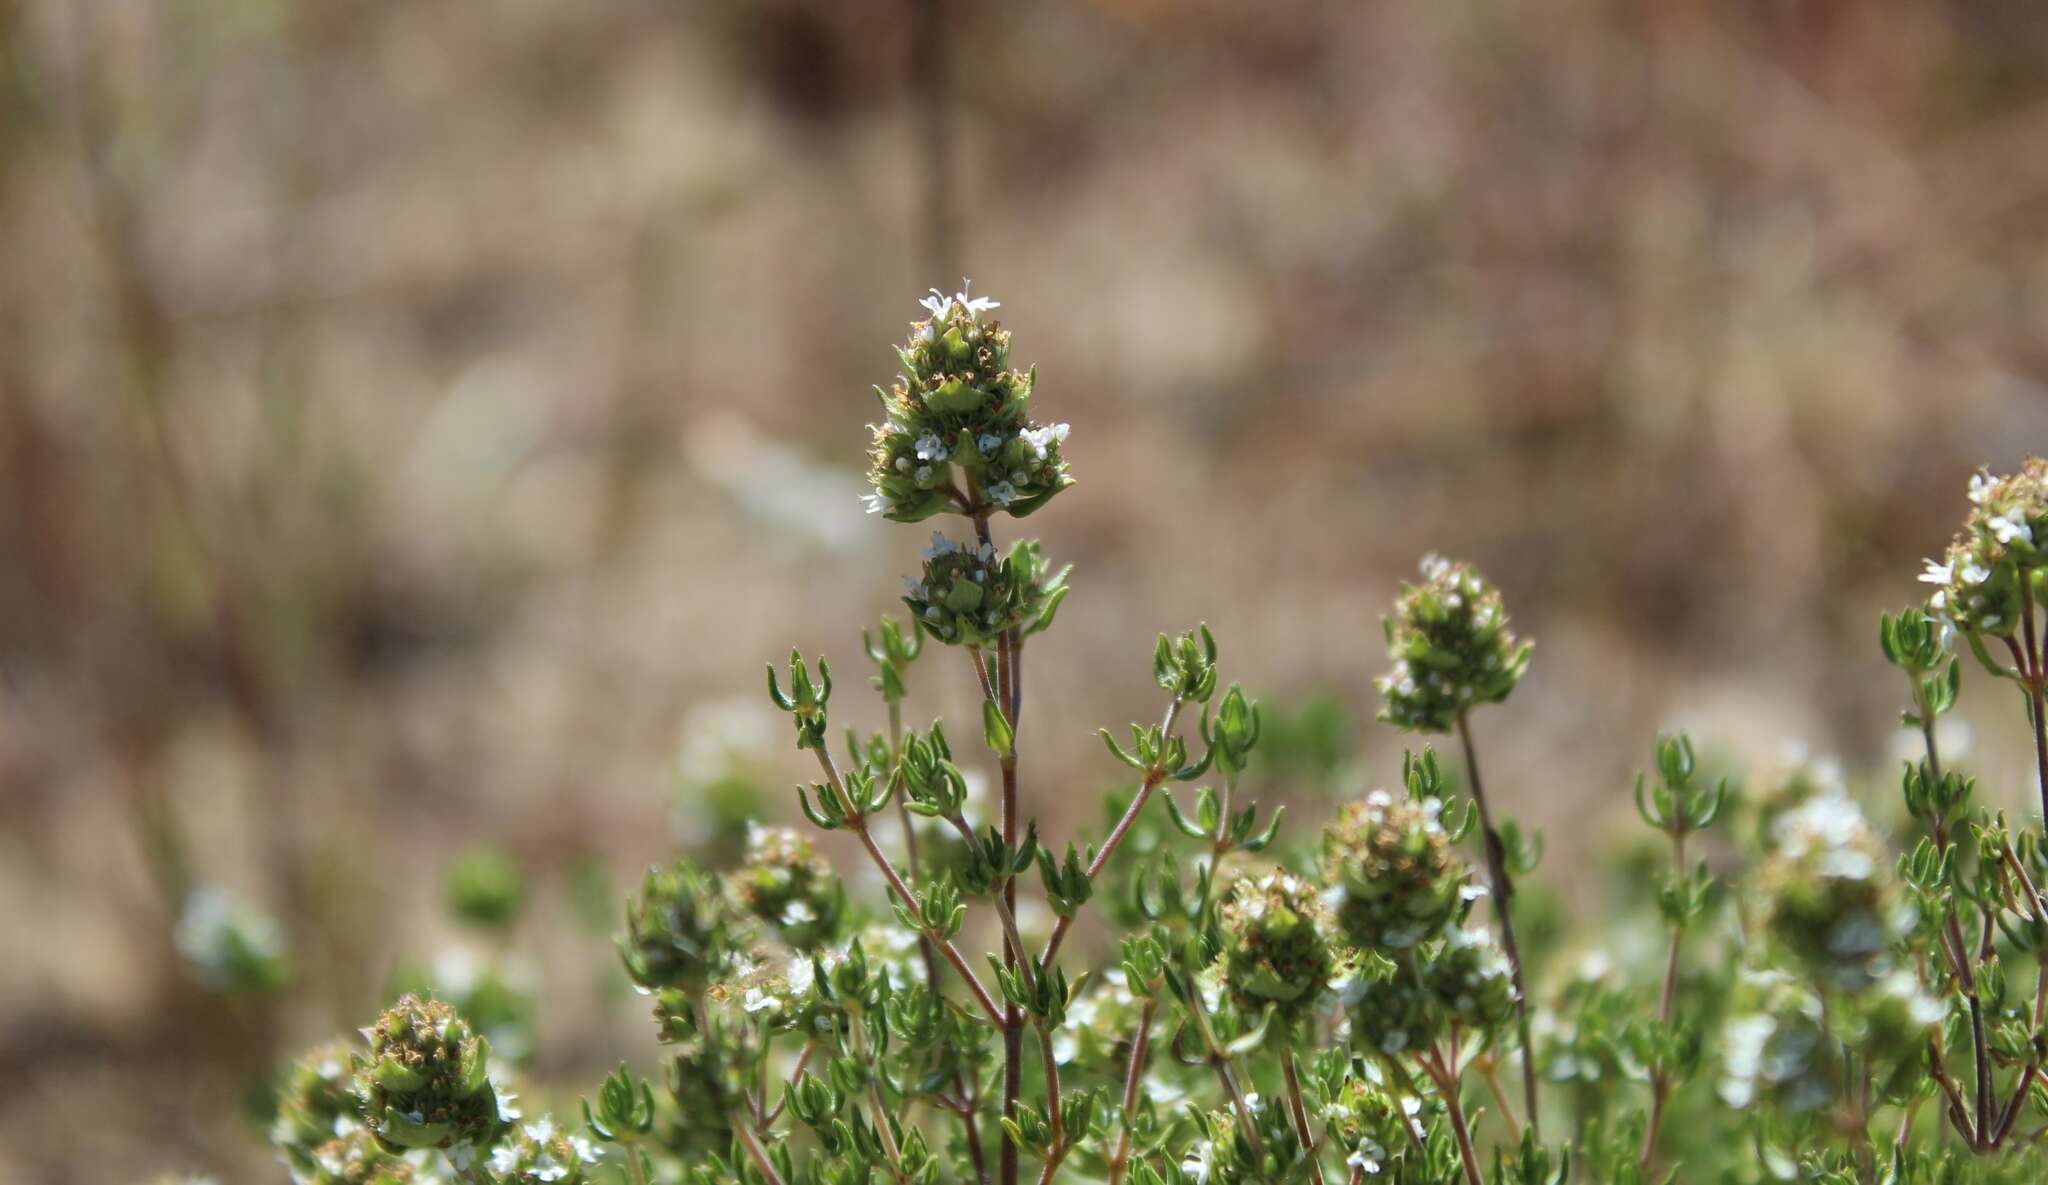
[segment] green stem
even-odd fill
[[[1137,1105],[1137,1095],[1146,1066],[1150,1032],[1156,1009],[1156,1001],[1148,996],[1143,1004],[1136,1034],[1133,1040],[1127,1067],[1122,1099],[1122,1127],[1117,1146],[1109,1165],[1108,1185],[1120,1185],[1130,1155],[1132,1140],[1131,1117]]]
[[[1516,1019],[1521,1052],[1526,1121],[1530,1132],[1540,1138],[1536,1069],[1529,1014],[1529,995],[1511,915],[1512,883],[1506,866],[1504,845],[1485,796],[1467,714],[1461,711],[1456,718],[1456,729],[1461,742],[1471,794],[1479,812],[1495,913],[1501,925],[1503,951],[1509,964],[1516,993]]]
[[[1296,1069],[1293,1051],[1283,1046],[1280,1057],[1287,1098],[1297,1135],[1305,1155],[1309,1158],[1316,1185],[1326,1185],[1320,1156],[1309,1123]]]

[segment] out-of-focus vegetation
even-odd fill
[[[1620,830],[1641,737],[1674,720],[1729,753],[1775,755],[1789,737],[1884,777],[1895,702],[1868,624],[1959,517],[1962,476],[1984,460],[2006,469],[2047,436],[2048,23],[2024,4],[1072,3],[1019,7],[878,2],[26,0],[0,8],[0,912],[0,1180],[103,1183],[186,1166],[241,1182],[275,1175],[231,1107],[309,1037],[358,1023],[386,989],[420,980],[547,1001],[520,1056],[535,1080],[583,1083],[641,1045],[599,963],[627,877],[675,843],[734,851],[747,814],[802,773],[755,689],[762,655],[843,646],[889,599],[913,546],[856,515],[856,440],[910,293],[965,272],[1006,299],[1069,417],[1091,424],[1069,454],[1082,477],[1048,538],[1082,587],[1033,673],[1033,730],[1073,736],[1144,701],[1142,666],[1098,661],[1135,620],[1208,618],[1234,641],[1237,678],[1299,707],[1287,783],[1303,795],[1391,777],[1399,749],[1370,719],[1379,609],[1428,546],[1480,558],[1545,645],[1512,726],[1487,739],[1564,868]],[[2026,785],[2017,726],[1965,703],[1992,794]],[[521,903],[495,898],[476,845],[495,846],[532,880]],[[1111,782],[1098,750],[1065,745],[1049,784]]]

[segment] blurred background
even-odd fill
[[[1477,729],[1501,802],[1550,833],[1549,876],[1569,908],[1597,908],[1600,886],[1571,871],[1626,824],[1626,785],[1657,728],[1681,724],[1743,769],[1838,753],[1850,778],[1892,797],[1898,688],[1877,654],[1875,614],[1921,596],[1914,575],[1961,521],[1968,473],[2048,446],[2048,18],[2011,0],[1754,2],[1062,0],[1016,5],[908,0],[18,0],[0,4],[0,1068],[0,1182],[120,1184],[179,1169],[238,1183],[283,1180],[260,1143],[263,1077],[281,1056],[368,1019],[395,983],[537,1001],[514,1044],[530,1082],[581,1090],[621,1057],[650,1066],[653,1038],[612,968],[606,939],[639,867],[684,846],[716,850],[744,812],[789,817],[800,766],[761,691],[761,665],[795,645],[836,660],[848,719],[869,725],[858,630],[888,611],[926,533],[860,514],[865,428],[919,294],[970,275],[1040,370],[1038,416],[1070,422],[1075,489],[1027,525],[1076,569],[1076,593],[1030,659],[1025,781],[1054,835],[1098,828],[1091,803],[1118,773],[1089,732],[1157,714],[1150,639],[1204,620],[1281,730],[1269,795],[1345,795],[1398,771],[1402,738],[1373,722],[1381,611],[1427,549],[1478,562],[1538,645],[1531,678]],[[1978,678],[1957,738],[1999,802],[2030,802],[2021,717]],[[910,718],[972,707],[967,664],[948,652],[916,667]]]

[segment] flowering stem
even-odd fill
[[[1501,928],[1503,952],[1508,960],[1516,993],[1517,1027],[1520,1042],[1526,1118],[1530,1131],[1541,1139],[1535,1067],[1529,1015],[1529,996],[1511,915],[1512,884],[1506,865],[1503,841],[1494,823],[1485,796],[1467,714],[1461,711],[1456,718],[1456,729],[1461,742],[1472,798],[1479,812],[1491,890]]]
[[[998,706],[1012,732],[1012,742],[1000,760],[1001,777],[1000,826],[1006,848],[1015,850],[1020,825],[1015,721],[1009,707],[1018,697],[1011,662],[1013,635],[1006,630],[999,642],[995,678],[983,682],[984,695]],[[1004,1039],[1002,1116],[1014,1120],[1021,1088],[1023,1024],[1021,1010],[1009,1003],[1003,1011],[1001,1023]],[[1017,1185],[1020,1150],[1005,1128],[999,1163],[1000,1185]],[[968,509],[980,546],[994,548],[988,521],[989,509],[978,503]],[[999,895],[1012,916],[1015,912],[1016,890],[1014,878],[1006,878]],[[1005,967],[1013,971],[1026,955],[1022,948],[1005,941]],[[977,651],[977,666],[982,665]]]
[[[1091,883],[1096,879],[1135,822],[1150,796],[1169,774],[1162,758],[1162,763],[1148,771],[1133,799],[1089,864],[1085,874]],[[1039,957],[1040,970],[1048,969],[1072,923],[1072,917],[1062,917],[1055,925]],[[1162,745],[1170,739],[1176,721],[1185,701],[1177,697],[1167,707],[1161,726]]]
[[[2034,733],[2038,781],[2044,829],[2048,829],[2048,717],[2044,717],[2044,683],[2048,683],[2048,672],[2044,672],[2040,643],[2035,633],[2034,604],[2030,579],[2024,578],[2020,582],[2023,595],[2023,629],[2026,651],[2025,683],[2029,697],[2030,719]]]
[[[1456,1076],[1444,1065],[1440,1052],[1432,1051],[1429,1058],[1423,1064],[1436,1086],[1452,1126],[1468,1185],[1483,1185],[1478,1159],[1471,1137],[1460,1099]]]
[[[1205,1061],[1211,1066],[1231,1104],[1247,1143],[1263,1157],[1263,1144],[1246,1102],[1231,1071],[1230,1059],[1216,1040],[1198,990],[1190,979],[1186,984],[1184,996],[1190,1017],[1194,1020],[1205,1051]]]
[[[1288,1102],[1298,1138],[1305,1154],[1309,1158],[1315,1182],[1319,1185],[1325,1185],[1324,1173],[1317,1147],[1308,1122],[1292,1050],[1283,1046],[1280,1055]]]
[[[1977,1130],[1969,1135],[1973,1143],[1983,1138],[1983,1115],[1989,1109],[1991,1096],[1990,1067],[1981,1002],[1970,958],[1970,949],[1963,934],[1955,905],[1952,901],[1945,920],[1946,943],[1940,943],[1961,987],[1970,1010],[1974,1070],[1978,1103]],[[1933,723],[1934,713],[1918,692],[1916,681],[1915,708],[1920,720],[1929,779],[1937,781],[1943,776]],[[1938,853],[1945,855],[1952,843],[1945,819],[1936,816],[1932,824]]]
[[[1668,1069],[1660,1060],[1651,1073],[1651,1106],[1638,1159],[1639,1168],[1648,1176],[1661,1123],[1662,1115],[1671,1087]],[[1675,997],[1684,931],[1684,925],[1675,921],[1670,928],[1666,963],[1659,1004],[1659,1027],[1669,1033],[1675,1012]],[[1674,871],[1678,877],[1685,877],[1685,832],[1683,821],[1675,819],[1671,831]]]
[[[731,1126],[740,1139],[749,1155],[761,1172],[769,1185],[787,1185],[772,1163],[753,1132],[745,1123],[733,1122]]]
[[[1137,1095],[1145,1070],[1149,1046],[1149,1036],[1156,1009],[1156,1001],[1148,997],[1142,1006],[1136,1034],[1132,1042],[1122,1097],[1123,1123],[1117,1146],[1109,1165],[1108,1185],[1120,1185],[1130,1155],[1132,1140],[1130,1117],[1137,1106]]]

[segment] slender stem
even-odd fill
[[[1120,1185],[1130,1155],[1132,1140],[1131,1117],[1137,1105],[1137,1095],[1145,1071],[1149,1046],[1149,1037],[1157,1002],[1148,996],[1142,1006],[1137,1030],[1130,1051],[1122,1097],[1122,1127],[1117,1146],[1109,1165],[1108,1185]]]
[[[1000,1025],[1004,1023],[998,1007],[957,947],[949,940],[939,944],[949,963],[954,967],[993,1023]],[[912,911],[917,908],[916,899],[875,843],[869,830],[864,826],[857,826],[855,832],[873,861],[883,872],[892,890]]]
[[[1038,1179],[1040,1185],[1049,1185],[1070,1147],[1066,1137],[1061,1099],[1061,1085],[1049,1026],[1040,1023],[1037,1027],[1046,1085],[1047,1097],[1046,1106],[1050,1124],[1050,1150]]]
[[[801,1078],[815,1052],[816,1047],[814,1042],[806,1042],[794,1066],[789,1072],[788,1080],[793,1082]],[[764,1117],[764,1125],[773,1123],[782,1113],[787,1103],[788,1095],[786,1090],[782,1098]]]
[[[1004,932],[1006,942],[1016,949],[1023,950],[1024,946],[1019,927],[1003,893],[999,892],[992,895],[992,902]],[[945,818],[962,837],[973,856],[978,860],[983,860],[985,851],[980,838],[958,813]],[[1027,986],[1035,985],[1039,968],[1030,960],[1025,960],[1018,965]],[[1006,888],[1014,878],[1006,877],[1004,883]]]
[[[1945,1112],[1954,1128],[1967,1144],[1973,1148],[1977,1147],[1977,1136],[1968,1118],[1967,1110],[1959,1087],[1948,1073],[1941,1059],[1939,1047],[1934,1037],[1928,1039],[1928,1058],[1930,1075],[1934,1078],[1946,1097],[1948,1107]]]
[[[1462,746],[1472,798],[1479,812],[1495,913],[1501,927],[1503,952],[1507,958],[1516,992],[1517,1027],[1521,1050],[1526,1121],[1531,1132],[1540,1138],[1535,1059],[1529,1015],[1529,996],[1511,915],[1512,883],[1507,869],[1503,842],[1493,821],[1484,791],[1467,715],[1462,711],[1456,718],[1456,727]]]
[[[1472,1141],[1459,1096],[1458,1084],[1455,1077],[1443,1063],[1440,1053],[1432,1051],[1430,1061],[1424,1062],[1424,1068],[1430,1075],[1437,1088],[1452,1126],[1468,1185],[1483,1185],[1477,1154]]]
[[[1654,1153],[1664,1107],[1672,1087],[1667,1068],[1660,1062],[1651,1072],[1652,1102],[1638,1159],[1639,1167],[1647,1178]],[[1675,999],[1684,931],[1683,925],[1674,923],[1670,928],[1666,963],[1660,996],[1659,1013],[1659,1028],[1669,1032],[1675,1012]],[[1676,876],[1685,877],[1684,824],[1682,816],[1672,819],[1673,864]]]
[[[889,1124],[889,1113],[881,1091],[880,1073],[867,1074],[871,1118],[889,1161],[892,1175],[901,1180],[903,1175],[902,1155]],[[861,1061],[872,1064],[875,1060],[869,1052],[865,1038],[864,1023],[858,1015],[854,1015],[848,1028],[855,1038],[854,1053]]]
[[[916,898],[893,865],[875,842],[864,817],[855,817],[848,822],[873,862],[882,873],[891,889],[907,908],[914,911],[918,908]],[[949,962],[961,976],[994,1024],[1003,1025],[1002,1014],[962,954],[949,939],[938,944]],[[823,772],[842,801],[847,799],[844,787],[828,749],[820,745],[815,750]]]
[[[1011,639],[1007,630],[998,644],[996,673],[993,680],[984,679],[982,687],[985,697],[996,704],[1011,727],[1013,743],[1001,758],[1000,828],[1006,847],[1014,850],[1021,828],[1014,721],[1008,707],[1017,692],[1011,661]],[[1002,1014],[1004,1049],[1002,1117],[1015,1119],[1021,1088],[1023,1020],[1021,1010],[1011,1003]],[[1020,1149],[1005,1130],[999,1158],[1000,1185],[1017,1185]],[[989,508],[977,506],[970,515],[980,545],[994,547],[988,520]],[[1013,971],[1027,953],[1005,940],[1004,965]],[[1007,879],[999,895],[1014,916],[1016,904],[1015,878]],[[977,667],[983,666],[977,653]]]
[[[1324,1173],[1315,1140],[1311,1131],[1301,1091],[1292,1050],[1282,1046],[1280,1057],[1288,1102],[1298,1138],[1305,1155],[1309,1158],[1316,1185],[1325,1185]]]
[[[1194,1022],[1206,1053],[1206,1061],[1211,1067],[1230,1102],[1246,1140],[1256,1153],[1263,1155],[1263,1144],[1246,1102],[1231,1072],[1230,1059],[1223,1051],[1216,1039],[1200,995],[1190,980],[1183,995],[1189,1015]]]
[[[1478,1059],[1475,1063],[1480,1072],[1482,1079],[1494,1101],[1508,1130],[1509,1142],[1519,1144],[1521,1137],[1521,1124],[1500,1082],[1495,1058],[1491,1055]]]
[[[629,1176],[633,1185],[647,1185],[645,1171],[640,1162],[641,1155],[636,1145],[628,1144],[621,1149],[625,1152]]]
[[[785,1181],[776,1169],[750,1128],[745,1123],[732,1123],[731,1126],[745,1147],[750,1157],[762,1173],[769,1185],[786,1185]]]
[[[1171,772],[1163,764],[1147,772],[1135,796],[1089,864],[1086,874],[1091,883],[1098,877],[1135,822],[1151,795]],[[1073,921],[1072,916],[1063,916],[1056,923],[1039,957],[1041,971],[1049,967]],[[1161,727],[1162,743],[1170,738],[1184,701],[1176,697],[1165,711]]]

